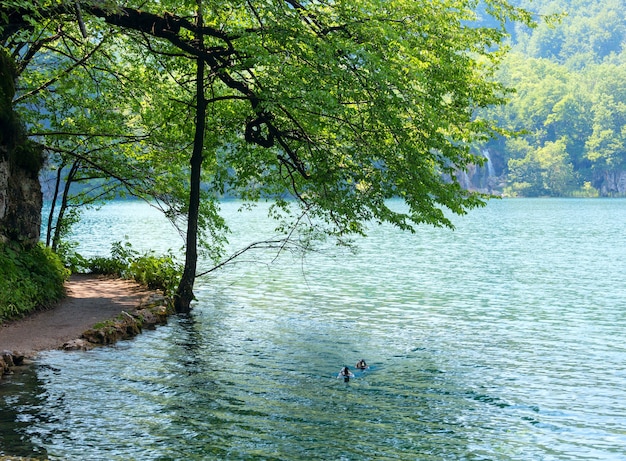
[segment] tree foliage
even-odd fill
[[[500,132],[488,118],[476,116],[478,109],[503,103],[507,90],[492,77],[505,51],[500,45],[510,20],[531,24],[530,13],[501,0],[484,0],[479,14],[475,0],[414,1],[410,0],[315,1],[279,0],[256,2],[245,0],[107,2],[3,1],[0,37],[20,67],[19,91],[14,103],[27,122],[32,136],[40,140],[62,165],[78,159],[82,167],[76,180],[99,178],[104,197],[122,191],[159,200],[173,220],[190,213],[188,191],[196,182],[188,178],[195,128],[202,130],[202,213],[198,216],[207,241],[222,242],[225,225],[219,215],[219,197],[226,192],[250,201],[271,197],[276,201],[272,210],[288,236],[296,226],[338,237],[363,232],[366,221],[389,222],[409,231],[421,223],[451,226],[446,209],[458,214],[483,203],[485,196],[461,188],[454,174],[484,160],[470,151],[471,144]],[[386,200],[398,196],[406,202],[405,212],[388,208]],[[199,66],[206,67],[200,92],[196,86]],[[487,27],[484,16],[493,18]]]

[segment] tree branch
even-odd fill
[[[17,75],[19,76],[24,70],[28,65],[37,52],[39,52],[43,46],[60,38],[63,33],[59,28],[56,34],[36,41],[29,47],[24,57],[19,60],[19,64],[17,66]]]
[[[108,138],[120,138],[125,139],[131,142],[136,141],[144,140],[149,138],[150,134],[142,135],[125,135],[114,133],[88,133],[56,131],[51,131],[49,132],[34,132],[28,133],[28,137],[47,136],[79,136],[95,138],[101,137]]]
[[[89,53],[87,53],[84,57],[77,61],[72,65],[65,69],[54,77],[38,87],[16,98],[12,103],[17,104],[25,99],[26,99],[35,95],[41,91],[47,88],[59,80],[63,76],[69,74],[73,70],[83,64],[101,47],[104,42],[100,41]]]

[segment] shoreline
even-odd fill
[[[70,277],[66,284],[67,296],[50,309],[37,312],[23,318],[0,325],[0,377],[33,358],[40,352],[48,350],[87,350],[102,345],[110,345],[121,339],[129,339],[141,333],[143,329],[153,328],[157,325],[166,323],[168,316],[172,314],[171,303],[157,291],[149,289],[133,281],[90,274],[78,274]]]

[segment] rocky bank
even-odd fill
[[[0,376],[10,372],[11,368],[20,365],[41,351],[54,349],[71,350],[87,350],[100,345],[110,345],[121,339],[129,339],[143,331],[165,323],[168,317],[173,311],[171,302],[159,293],[149,290],[131,281],[90,275],[78,275],[72,276],[67,285],[68,296],[52,309],[34,314],[23,319],[0,326]]]

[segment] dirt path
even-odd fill
[[[67,284],[68,296],[53,309],[37,313],[26,318],[0,326],[0,351],[10,351],[18,355],[32,356],[40,351],[60,348],[65,342],[79,337],[86,330],[95,324],[115,317],[123,311],[131,312],[140,305],[142,300],[151,294],[150,291],[131,281],[88,275],[76,275],[71,277]]]

